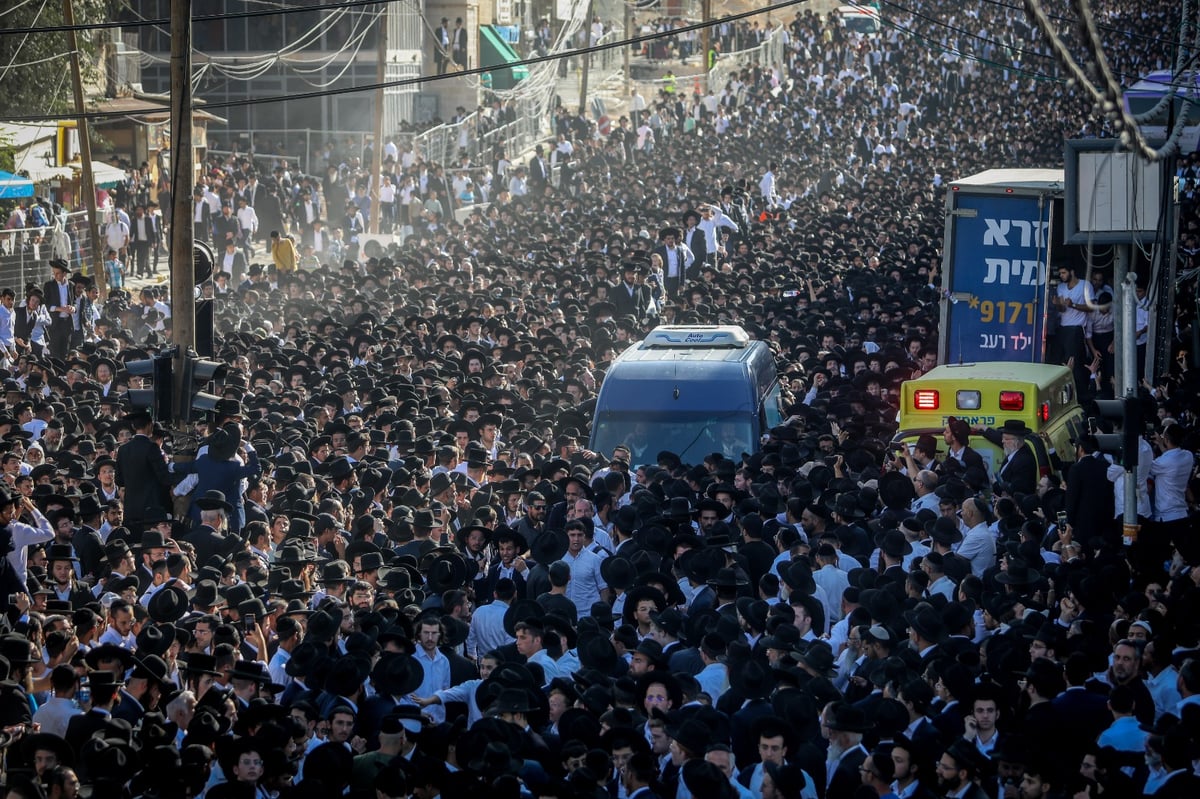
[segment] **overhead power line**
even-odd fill
[[[319,5],[247,11],[213,15],[195,16],[191,18],[193,23],[283,15],[330,10],[339,10],[387,4],[392,0],[347,0],[347,2],[328,3]],[[0,30],[0,36],[27,33],[49,33],[74,31],[78,32],[103,29],[163,26],[171,24],[170,18],[156,18],[131,21],[115,21],[84,24],[44,26],[31,28],[19,28]]]
[[[671,30],[626,38],[583,48],[527,58],[505,63],[502,68],[536,65],[573,57],[620,48],[677,36],[681,34],[769,13],[791,7],[807,4],[811,0],[783,0],[774,4],[708,21],[696,23]],[[263,105],[296,100],[315,99],[392,88],[400,88],[487,73],[498,67],[477,67],[443,75],[429,75],[383,82],[289,94],[205,103],[198,108],[209,110]],[[61,118],[51,115],[19,117],[12,116],[0,118],[0,122],[49,122]],[[90,111],[83,116],[89,120],[125,117],[128,111]]]

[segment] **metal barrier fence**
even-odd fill
[[[766,67],[783,62],[787,37],[784,33],[784,26],[780,24],[769,32],[762,42],[756,46],[727,54],[720,57],[708,74],[708,87],[715,93],[719,93],[738,71],[746,67],[756,65]]]
[[[722,55],[707,75],[707,86],[718,95],[733,77],[744,68],[756,65],[768,67],[774,64],[782,64],[785,56],[787,36],[782,35],[783,25],[770,30],[762,42],[752,47]],[[650,101],[657,97],[660,90],[669,83],[675,85],[676,90],[690,95],[696,86],[702,91],[705,85],[701,75],[678,75],[671,78],[641,79],[633,81],[642,95]]]
[[[323,174],[324,164],[319,162],[318,152],[328,143],[335,142],[349,155],[360,157],[373,134],[368,132],[334,130],[328,131],[307,129],[257,129],[228,131],[209,136],[211,142],[231,145],[235,141],[239,145],[236,151],[227,148],[209,147],[208,152],[221,155],[236,154],[249,157],[268,174],[275,161],[283,160],[300,165],[306,174]]]
[[[23,298],[25,287],[31,284],[40,286],[51,277],[49,263],[52,258],[64,257],[74,271],[85,269],[91,273],[93,245],[84,222],[86,211],[68,214],[65,227],[31,228],[16,230],[0,230],[0,288],[12,288],[19,298]]]
[[[531,148],[547,129],[548,98],[554,87],[551,83],[543,96],[520,97],[513,101],[514,120],[480,134],[481,120],[478,112],[472,113],[459,122],[437,126],[414,137],[415,152],[426,161],[446,165],[453,163],[461,151],[474,158],[480,155],[490,157],[493,147],[503,140],[508,157],[512,158]]]

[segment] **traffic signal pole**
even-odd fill
[[[189,352],[195,345],[195,329],[193,197],[194,180],[192,138],[191,29],[191,9],[189,0],[171,0],[171,57],[170,66],[171,88],[171,170],[172,216],[169,262],[171,294],[171,343],[176,345],[173,368],[174,400],[172,419],[177,427],[184,427],[188,416],[188,387],[184,385],[186,360]]]
[[[1137,375],[1136,275],[1126,269],[1122,284],[1120,311],[1122,323],[1122,338],[1119,343],[1121,364],[1119,394],[1126,399],[1125,427],[1134,429],[1124,430],[1125,435],[1132,441],[1135,456],[1131,465],[1126,458],[1125,469],[1123,525],[1123,539],[1128,545],[1136,541],[1139,529],[1137,506],[1137,493],[1138,487],[1136,450],[1143,432],[1141,414],[1129,412],[1133,408],[1138,408]],[[1117,245],[1117,260],[1129,264],[1129,245]]]

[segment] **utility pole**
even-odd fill
[[[709,67],[709,54],[711,47],[711,36],[712,0],[702,0],[702,16],[701,43],[702,53],[701,57],[702,63],[702,73],[704,77],[706,90],[707,86]]]
[[[625,80],[624,93],[627,96],[631,94],[632,88],[631,59],[631,51],[632,45],[627,44],[622,48],[623,56],[623,64]],[[633,20],[631,7],[629,2],[622,3],[624,13],[623,24],[623,35],[625,39],[630,39],[634,35],[632,30]]]
[[[171,341],[175,346],[175,358],[173,366],[174,404],[173,419],[177,425],[184,425],[189,413],[190,406],[185,378],[185,366],[189,350],[195,346],[195,279],[193,213],[193,197],[194,179],[193,167],[192,62],[191,9],[189,0],[171,0],[171,49],[170,72],[171,94],[171,168],[172,220],[169,258],[172,314]]]
[[[374,145],[372,149],[373,161],[369,185],[369,196],[371,201],[369,225],[368,229],[371,234],[378,234],[381,216],[380,198],[381,194],[381,180],[383,157],[383,124],[385,96],[384,86],[387,48],[387,32],[390,13],[389,4],[385,3],[381,11],[381,23],[376,26],[378,39],[377,54],[377,88],[375,94]]]
[[[583,48],[582,59],[579,104],[580,113],[586,115],[587,109],[587,99],[591,54],[590,47],[591,41],[591,27],[594,10],[594,0],[588,0],[587,10],[585,20],[585,41],[588,45]]]
[[[1127,271],[1121,283],[1120,317],[1123,323],[1122,338],[1119,345],[1120,359],[1120,372],[1119,395],[1125,399],[1125,426],[1143,424],[1140,412],[1131,414],[1129,409],[1138,405],[1137,349],[1136,344],[1136,274]],[[1130,544],[1136,540],[1139,532],[1138,513],[1138,487],[1137,464],[1125,462],[1123,525],[1123,539]],[[1117,259],[1119,264],[1123,259],[1127,265],[1130,244],[1117,245]],[[1131,433],[1126,430],[1124,435],[1141,436],[1143,431],[1135,428]]]
[[[78,37],[75,28],[72,0],[63,0],[64,23],[69,26],[68,35],[72,83],[79,141],[81,165],[81,189],[86,210],[87,233],[92,252],[91,266],[96,280],[103,281],[102,242],[98,235],[96,198],[89,130],[86,116],[80,63]],[[88,274],[88,265],[85,260],[82,270],[83,274]]]

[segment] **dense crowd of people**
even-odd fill
[[[418,152],[384,152],[387,184],[409,190],[390,212],[405,241],[385,247],[360,239],[369,210],[369,160],[347,154],[319,178],[241,156],[207,161],[189,223],[215,250],[216,351],[215,407],[174,433],[145,409],[143,361],[168,339],[170,307],[155,293],[98,300],[95,284],[56,258],[50,282],[27,289],[25,306],[48,307],[39,339],[17,335],[16,291],[0,297],[5,409],[0,418],[0,601],[0,736],[6,796],[24,799],[91,797],[462,797],[481,789],[503,797],[848,799],[852,797],[1193,797],[1200,794],[1200,554],[1195,528],[1197,374],[1189,341],[1195,290],[1181,283],[1175,359],[1144,397],[1150,427],[1137,477],[1141,536],[1127,548],[1119,527],[1124,469],[1105,463],[1091,434],[1079,437],[1073,466],[1023,479],[981,467],[965,423],[953,420],[902,460],[891,447],[900,384],[936,366],[943,183],[986,167],[1057,165],[1064,135],[1103,134],[1065,84],[1038,79],[1053,72],[1016,7],[941,3],[922,16],[894,15],[880,39],[849,37],[805,10],[788,22],[786,62],[749,66],[709,96],[664,91],[602,138],[580,116],[558,115],[553,137],[526,160],[499,150],[484,161],[429,165]],[[671,451],[585,449],[597,390],[617,353],[658,324],[736,324],[771,346],[779,369],[784,420],[757,445],[685,463]],[[1111,55],[1116,70],[1138,72],[1167,57],[1168,4],[1133,10],[1104,3],[1102,21],[1123,36]],[[446,204],[462,175],[487,176],[487,200],[459,222]],[[1181,219],[1183,267],[1194,267],[1197,215],[1190,204]]]

